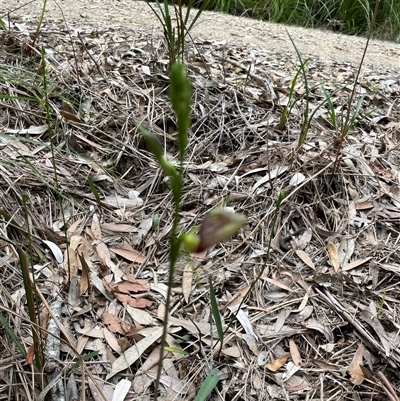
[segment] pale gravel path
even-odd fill
[[[328,31],[307,29],[257,21],[241,17],[236,17],[213,12],[205,12],[193,32],[193,37],[219,41],[226,41],[228,45],[274,50],[278,53],[294,51],[286,32],[286,27],[294,39],[298,48],[303,55],[318,58],[323,61],[349,62],[356,65],[360,60],[365,42],[364,38],[352,37]],[[63,0],[58,2],[67,21],[73,25],[98,25],[111,27],[148,28],[150,32],[160,32],[160,25],[147,4],[136,0]],[[400,71],[400,44],[384,41],[372,40],[366,59],[367,64],[390,68]],[[13,11],[10,15],[14,18],[26,16],[37,17],[41,10],[42,0],[36,0],[26,5],[26,0],[0,0],[0,16],[7,19],[7,11]],[[62,15],[54,0],[48,0],[46,10],[46,18],[53,20],[62,20]]]

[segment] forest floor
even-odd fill
[[[359,79],[354,83],[366,40],[326,31],[297,28],[205,12],[187,44],[186,67],[193,86],[192,123],[188,142],[180,222],[183,231],[193,230],[210,210],[228,207],[247,216],[248,221],[234,238],[201,254],[180,256],[174,283],[167,340],[169,349],[163,361],[160,400],[194,400],[209,373],[216,367],[218,380],[211,400],[399,400],[400,336],[400,222],[400,105],[400,44],[372,40]],[[49,0],[40,34],[34,39],[41,3],[9,1],[1,7],[6,28],[0,35],[0,400],[152,400],[169,266],[169,243],[174,209],[169,185],[136,128],[139,123],[159,138],[169,162],[177,164],[176,120],[168,98],[168,58],[159,23],[145,2],[134,1],[60,2],[62,9]],[[25,263],[32,268],[32,286],[40,315],[37,340],[44,363],[41,376],[33,369],[33,336],[21,271]],[[210,299],[210,281],[216,296],[225,336],[221,346]],[[306,65],[306,80],[301,76],[292,84],[300,63],[285,29],[291,34]],[[351,124],[346,135],[341,137],[348,110]],[[278,209],[275,204],[284,190],[288,194]],[[298,141],[303,126],[307,128],[304,144]],[[354,86],[355,98],[348,103]]]

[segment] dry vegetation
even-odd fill
[[[232,241],[209,250],[207,254],[183,256],[175,279],[168,342],[170,349],[163,362],[162,400],[192,400],[211,368],[219,367],[219,383],[211,398],[215,400],[399,400],[399,301],[399,174],[400,82],[396,71],[364,65],[358,92],[365,96],[359,118],[340,149],[335,146],[336,135],[325,106],[316,113],[303,149],[296,149],[304,102],[300,100],[291,111],[286,129],[278,130],[280,116],[299,63],[294,54],[228,47],[215,43],[198,41],[188,49],[187,66],[194,88],[192,116],[181,217],[182,228],[192,229],[211,208],[227,205],[248,216],[248,222]],[[0,313],[6,324],[0,322],[0,400],[152,399],[168,266],[169,237],[173,209],[168,184],[137,131],[135,122],[139,122],[158,137],[172,162],[176,161],[175,122],[167,97],[168,78],[166,53],[162,39],[145,31],[101,31],[46,23],[36,44],[31,47],[35,26],[22,23],[1,35],[0,170]],[[309,106],[314,108],[324,99],[319,82],[332,94],[337,117],[345,113],[357,66],[343,63],[324,64],[313,59],[306,65],[312,89]],[[37,293],[44,371],[35,373],[31,363],[32,332],[26,308],[17,245],[25,251],[36,274],[32,283]],[[225,328],[245,293],[262,269],[261,277],[227,331],[222,348],[217,343],[210,305],[209,280],[213,282]],[[278,194],[290,188],[274,228],[272,219]],[[29,354],[24,358],[6,327],[10,327]],[[46,48],[46,75],[41,60],[41,45]],[[296,98],[305,92],[301,80],[295,88]],[[290,180],[303,174],[303,182],[290,186]],[[291,241],[287,236],[302,229]]]

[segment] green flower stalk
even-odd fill
[[[192,87],[189,81],[186,77],[184,66],[180,63],[176,63],[171,67],[170,74],[170,79],[174,84],[170,86],[169,93],[170,100],[177,117],[178,136],[179,148],[179,158],[181,163],[183,162],[187,146],[188,138],[188,133],[191,123],[190,112],[191,110],[190,105],[192,93]]]

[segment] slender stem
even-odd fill
[[[155,385],[154,401],[157,401],[158,397],[158,392],[163,365],[164,351],[166,343],[166,337],[168,333],[168,323],[169,313],[175,268],[179,255],[181,243],[181,240],[178,235],[179,216],[180,210],[180,204],[183,182],[183,159],[180,163],[181,165],[179,171],[175,172],[177,174],[170,179],[175,181],[172,182],[173,194],[175,208],[174,213],[173,227],[172,228],[171,247],[169,257],[170,262],[167,286],[168,287],[165,305],[163,328],[160,344],[159,362],[157,368],[157,373]]]

